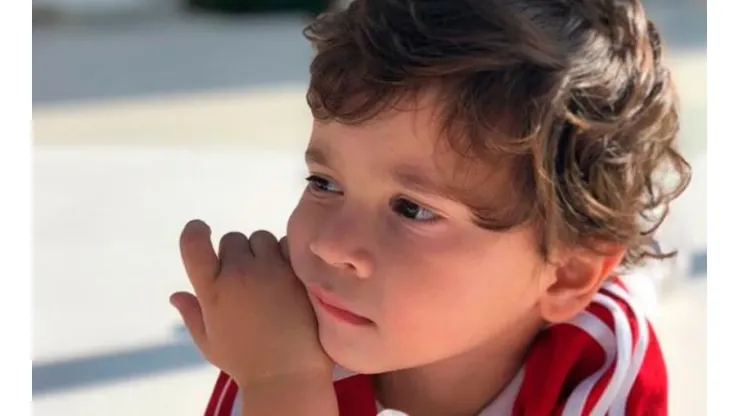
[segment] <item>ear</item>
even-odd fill
[[[623,259],[625,252],[624,247],[611,247],[605,251],[602,246],[601,254],[585,249],[580,249],[569,253],[559,259],[554,266],[550,280],[540,300],[541,316],[548,322],[555,323],[568,321],[587,307],[595,294],[614,269]]]

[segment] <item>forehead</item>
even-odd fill
[[[354,165],[359,162],[388,171],[403,166],[405,172],[428,176],[438,180],[449,180],[460,157],[453,153],[440,133],[439,117],[432,102],[427,98],[423,100],[406,100],[393,109],[386,111],[376,118],[357,125],[348,125],[335,122],[315,121],[308,152],[325,159],[330,158],[333,163],[350,163]]]

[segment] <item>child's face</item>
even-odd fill
[[[527,226],[501,233],[481,229],[473,223],[470,210],[464,205],[437,193],[451,187],[474,186],[484,196],[496,182],[495,176],[490,178],[475,170],[455,170],[456,154],[439,145],[438,127],[433,120],[431,106],[413,111],[401,112],[366,125],[352,127],[336,123],[315,122],[307,154],[308,169],[313,178],[290,218],[288,232],[291,259],[296,274],[309,290],[318,321],[320,339],[325,350],[338,364],[353,371],[375,373],[419,366],[446,359],[489,344],[502,344],[519,332],[540,324],[538,300],[542,291],[540,276],[549,270],[539,255],[533,230]],[[351,316],[326,306],[315,296],[362,317]],[[479,186],[485,181],[490,187]]]

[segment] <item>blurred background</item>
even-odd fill
[[[311,118],[304,100],[311,50],[300,31],[314,15],[329,7],[346,7],[344,0],[33,0],[33,137],[34,155],[33,414],[43,416],[202,414],[216,372],[202,361],[168,302],[169,293],[189,287],[179,261],[177,238],[183,223],[196,216],[210,222],[216,236],[233,229],[247,231],[262,227],[283,234],[286,220],[303,187],[302,151],[308,136]],[[653,312],[671,374],[671,415],[696,416],[705,414],[706,303],[706,3],[698,0],[644,0],[650,15],[664,34],[671,65],[681,93],[683,122],[681,145],[694,170],[693,184],[677,204],[661,232],[661,245],[681,250],[662,282],[660,306]]]

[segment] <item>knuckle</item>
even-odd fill
[[[250,275],[250,268],[248,262],[239,262],[231,264],[224,268],[224,274],[228,276],[235,277],[241,277]]]

